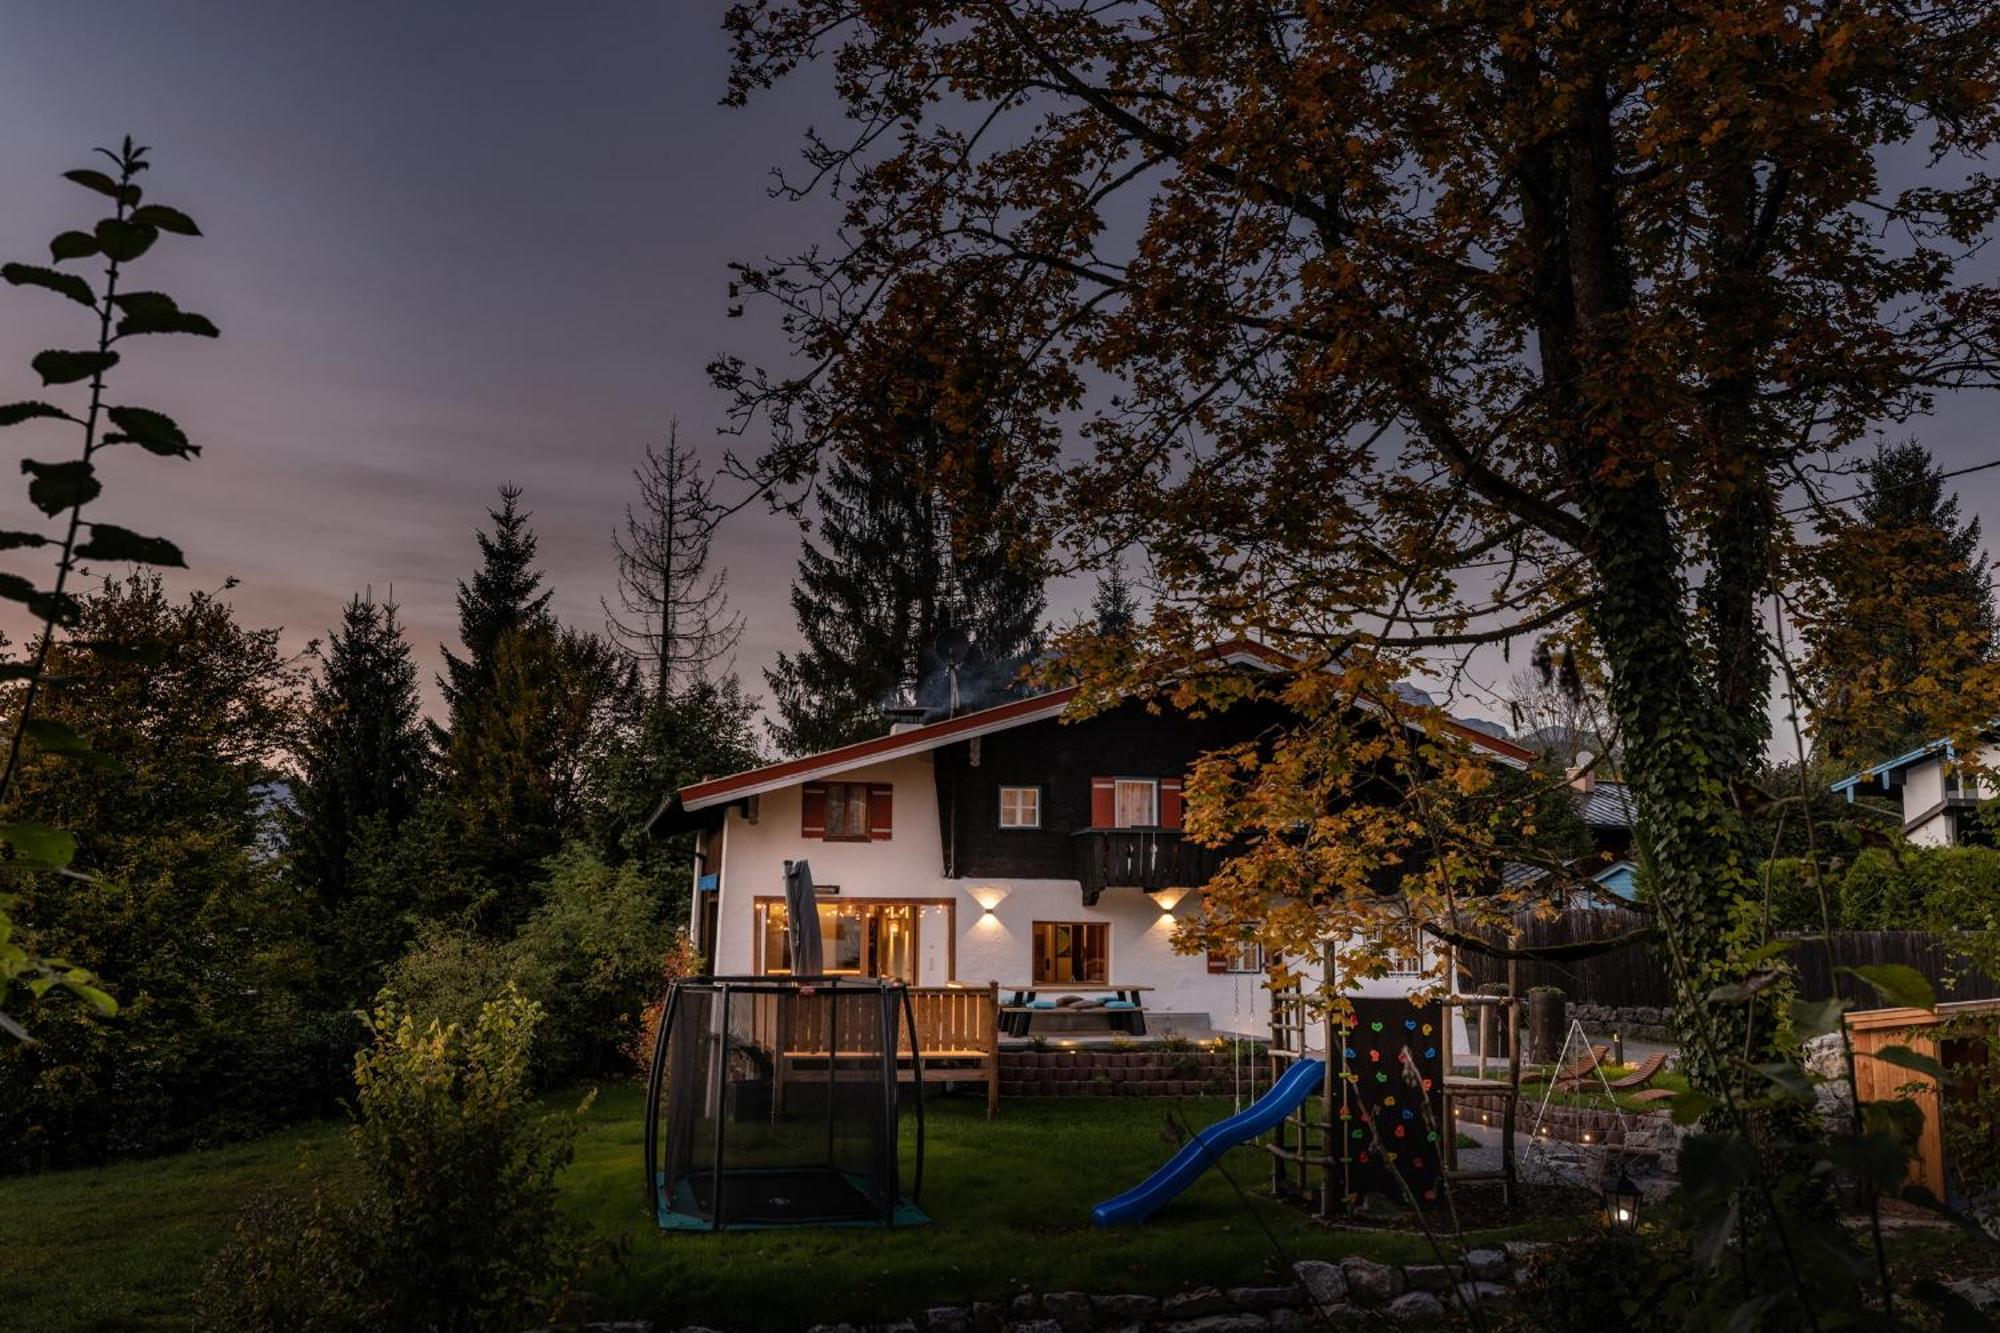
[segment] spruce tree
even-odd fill
[[[1996,620],[1989,562],[1981,546],[1981,522],[1965,516],[1928,451],[1915,441],[1882,449],[1861,468],[1862,487],[1851,517],[1833,513],[1824,520],[1823,579],[1809,593],[1804,621],[1808,651],[1804,674],[1813,695],[1820,742],[1827,756],[1847,764],[1879,761],[1938,738],[1968,675],[1992,659]]]
[[[396,836],[423,796],[432,751],[421,719],[416,667],[392,603],[355,596],[321,655],[321,671],[311,687],[298,753],[299,772],[290,829],[293,875],[314,906],[315,928],[330,972],[356,979],[340,1003],[359,1003],[373,994],[375,976],[400,944],[400,934],[382,931],[407,904],[360,901],[372,895],[357,867],[357,854],[368,840]]]
[[[481,697],[492,685],[499,642],[508,633],[548,623],[551,591],[542,587],[542,572],[534,566],[539,542],[529,525],[530,514],[519,507],[522,489],[510,483],[500,487],[501,507],[488,511],[493,530],[475,533],[483,561],[469,584],[460,580],[457,596],[463,657],[444,647],[445,670],[438,680],[448,710],[450,733],[456,735],[479,710]]]
[[[790,602],[805,646],[795,653],[781,653],[776,668],[766,673],[779,717],[772,726],[775,742],[788,754],[814,751],[877,735],[884,731],[883,706],[907,690],[933,711],[951,707],[951,677],[957,677],[960,708],[984,705],[1005,694],[1037,644],[1045,603],[1041,573],[1024,561],[992,514],[1003,511],[998,495],[988,515],[953,514],[937,490],[916,480],[926,474],[894,450],[845,455],[834,460],[817,495],[821,542],[805,539]]]
[[[1106,573],[1100,577],[1092,602],[1092,612],[1096,633],[1110,638],[1121,638],[1131,635],[1137,626],[1139,611],[1138,600],[1119,560],[1114,562]]]

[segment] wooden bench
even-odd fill
[[[1026,1037],[1035,1017],[1101,1015],[1107,1018],[1106,1031],[1137,1037],[1146,1034],[1145,1012],[1141,997],[1153,987],[1091,983],[1061,983],[1042,985],[1014,985],[1003,988],[1009,997],[1008,1002],[999,1006],[1000,1030],[1010,1037]],[[1067,995],[1108,995],[1118,1005],[1064,1006],[1037,1006],[1029,1000],[1040,993],[1059,993]]]
[[[921,1083],[985,1083],[989,1119],[997,1114],[999,1087],[998,1052],[998,985],[990,982],[983,986],[911,987],[908,992],[921,1060]],[[783,1053],[781,1079],[795,1075],[840,1081],[849,1078],[874,1079],[876,1072],[863,1066],[880,1058],[879,1048],[871,1049],[857,1034],[838,1030],[830,1034],[815,1022],[779,1035],[775,1045]],[[898,1081],[911,1082],[916,1062],[911,1057],[907,1029],[898,1023]],[[841,1064],[857,1066],[851,1074],[841,1071]]]

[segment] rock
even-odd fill
[[[879,1333],[917,1333],[916,1324],[911,1320],[906,1319],[880,1326]]]
[[[1039,1319],[1011,1322],[1006,1327],[1006,1333],[1063,1333],[1061,1326],[1052,1320]]]
[[[844,1323],[836,1324],[819,1324],[808,1327],[807,1333],[858,1333],[853,1326]]]
[[[1303,1311],[1292,1308],[1278,1308],[1270,1311],[1265,1317],[1268,1326],[1273,1333],[1299,1333],[1307,1326],[1307,1317]]]
[[[1539,1241],[1505,1241],[1502,1247],[1516,1264],[1521,1264],[1544,1252],[1555,1248],[1553,1242]]]
[[[996,1303],[975,1301],[971,1308],[971,1322],[974,1333],[997,1333],[1004,1323],[1004,1314],[1001,1306]]]
[[[1467,1252],[1464,1257],[1466,1267],[1474,1280],[1490,1282],[1506,1282],[1511,1275],[1511,1262],[1504,1250],[1492,1249],[1476,1249]]]
[[[1302,1293],[1295,1287],[1240,1287],[1229,1289],[1226,1294],[1231,1303],[1241,1310],[1256,1312],[1266,1312],[1279,1309],[1293,1309],[1300,1305],[1303,1299]]]
[[[1012,1319],[1016,1321],[1031,1319],[1040,1311],[1037,1298],[1033,1293],[1025,1292],[1013,1298],[1009,1305],[1009,1309]]]
[[[1411,1265],[1403,1269],[1407,1287],[1415,1291],[1433,1293],[1442,1293],[1450,1290],[1453,1285],[1468,1276],[1461,1265]]]
[[[1166,1323],[1162,1325],[1164,1333],[1268,1333],[1269,1326],[1260,1314],[1234,1313]]]
[[[1186,1321],[1231,1314],[1234,1310],[1227,1297],[1217,1288],[1210,1286],[1197,1288],[1168,1297],[1162,1302],[1159,1311],[1159,1319],[1169,1322]],[[1214,1333],[1227,1333],[1217,1329]]]
[[[928,1308],[923,1314],[923,1326],[932,1333],[970,1333],[972,1322],[970,1312],[962,1307],[945,1306]]]
[[[1370,1307],[1385,1306],[1403,1292],[1402,1273],[1396,1268],[1354,1256],[1342,1258],[1340,1266],[1345,1279],[1348,1296],[1356,1304]]]
[[[1989,1277],[1958,1280],[1945,1284],[1949,1290],[1965,1299],[1981,1311],[1990,1311],[2000,1304],[2000,1278]]]
[[[1152,1319],[1158,1310],[1160,1303],[1156,1297],[1136,1294],[1098,1295],[1092,1301],[1096,1315],[1101,1321],[1129,1324],[1142,1324]]]
[[[1441,1321],[1445,1314],[1445,1308],[1438,1295],[1429,1290],[1414,1290],[1393,1299],[1386,1308],[1386,1314],[1393,1321],[1404,1323],[1425,1323]]]
[[[1510,1289],[1500,1284],[1487,1281],[1473,1281],[1459,1284],[1457,1288],[1457,1296],[1464,1304],[1472,1306],[1486,1306],[1507,1301],[1511,1296]]]
[[[1335,1264],[1318,1260],[1302,1260],[1293,1264],[1293,1271],[1312,1304],[1323,1309],[1344,1303],[1347,1297],[1347,1283],[1343,1270]]]
[[[1831,1079],[1845,1079],[1847,1072],[1842,1036],[1839,1032],[1830,1032],[1809,1039],[1803,1045],[1803,1063],[1807,1072]]]
[[[1061,1326],[1065,1333],[1082,1333],[1093,1326],[1094,1320],[1091,1298],[1086,1294],[1072,1291],[1045,1293],[1042,1298],[1042,1309]]]

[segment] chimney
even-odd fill
[[[885,707],[883,711],[890,724],[888,733],[893,736],[910,732],[923,726],[926,708],[913,702],[899,701]]]
[[[1572,787],[1580,792],[1587,794],[1593,791],[1596,784],[1595,764],[1597,759],[1589,750],[1577,752],[1572,766],[1567,770],[1567,780]]]

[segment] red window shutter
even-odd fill
[[[1116,808],[1115,779],[1111,777],[1092,777],[1091,782],[1091,827],[1096,828],[1110,828],[1116,825]]]
[[[1228,952],[1210,949],[1206,955],[1206,971],[1211,974],[1227,973],[1229,969],[1229,962],[1230,956]]]
[[[826,832],[826,789],[824,784],[812,783],[802,787],[801,816],[801,836],[805,838],[824,839]]]
[[[1182,784],[1180,779],[1162,779],[1159,785],[1160,822],[1162,829],[1177,830],[1183,828],[1183,807]]]
[[[893,787],[888,784],[872,784],[869,789],[868,805],[869,819],[869,835],[872,840],[887,840],[892,837],[893,825]]]

